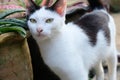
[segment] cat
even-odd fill
[[[41,54],[39,50],[38,46],[32,36],[31,36],[27,38],[28,43],[31,57],[31,61],[33,72],[33,80],[42,80],[40,79],[45,80],[60,80],[60,79],[57,75],[56,76],[54,72],[49,69],[49,68],[44,62],[41,56]],[[65,23],[71,22],[71,21],[75,20],[86,13],[86,12],[90,11],[87,9],[89,9],[87,5],[87,3],[83,2],[77,2],[71,5],[72,6],[67,6],[67,11],[65,17],[66,15],[66,19]],[[92,71],[94,70],[90,71],[89,76],[91,78],[93,78],[95,73]],[[54,1],[50,0],[47,0],[49,4],[46,4],[47,6],[50,5],[50,1],[51,3]],[[44,1],[46,0],[42,0]],[[72,8],[74,9],[71,9]]]
[[[69,23],[65,24],[66,6],[66,0],[57,0],[53,5],[49,6],[45,5],[47,4],[43,2],[41,6],[37,6],[32,0],[25,0],[26,5],[27,9],[27,23],[30,31],[37,43],[41,52],[41,55],[45,63],[53,72],[59,76],[61,80],[88,80],[88,74],[90,69],[93,68],[96,70],[96,80],[104,80],[104,72],[102,66],[102,61],[106,60],[108,64],[109,74],[109,80],[117,80],[116,77],[117,53],[115,39],[115,35],[116,33],[114,21],[113,19],[105,9],[101,0],[88,0],[90,6],[93,10],[93,11],[84,15],[77,20],[73,21]]]

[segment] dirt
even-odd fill
[[[116,14],[111,14],[113,17],[115,21],[115,24],[116,24],[116,31],[118,31],[116,32],[116,46],[117,46],[118,51],[120,55],[120,13],[116,13]],[[119,66],[117,71],[117,80],[120,80],[120,65]],[[107,80],[107,75],[105,80]],[[120,64],[120,63],[119,64]]]
[[[115,21],[116,25],[116,29],[117,33],[116,38],[116,43],[118,51],[120,51],[120,13],[116,13],[118,14],[112,14],[113,17]]]

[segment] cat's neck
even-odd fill
[[[68,28],[67,24],[63,23],[64,24],[59,25],[59,29],[57,30],[52,31],[53,33],[49,36],[50,37],[44,40],[39,40],[39,38],[35,37],[38,39],[36,39],[39,44],[43,44],[44,45],[45,44],[53,41],[54,43],[55,40],[60,38],[60,36],[65,36],[64,31],[65,33],[67,26]]]
[[[61,45],[66,43],[64,43],[64,42],[66,35],[65,33],[64,35],[64,30],[65,32],[64,28],[68,27],[65,25],[63,26],[62,27],[59,31],[58,33],[58,30],[55,34],[51,35],[53,36],[49,38],[42,41],[37,40],[38,45],[40,49],[41,50],[43,50],[40,52],[48,53],[46,50],[46,49],[50,51],[51,53],[51,50],[55,50],[53,49],[58,48],[58,46],[64,47]]]

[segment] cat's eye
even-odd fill
[[[47,20],[44,22],[49,23],[53,22],[54,19],[52,18],[48,18],[50,19],[45,19]]]
[[[29,18],[30,22],[34,23],[38,23],[37,22],[35,19],[31,18],[30,20]]]

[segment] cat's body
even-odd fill
[[[88,75],[89,71],[91,68],[95,68],[96,72],[96,76],[97,80],[104,80],[104,76],[102,66],[102,61],[107,59],[109,71],[109,80],[116,80],[116,65],[117,61],[115,41],[115,25],[113,20],[111,16],[103,9],[99,10],[95,10],[92,12],[88,13],[83,16],[78,20],[74,21],[71,23],[65,24],[64,10],[63,9],[65,9],[65,0],[61,0],[61,1],[58,0],[52,8],[41,7],[41,8],[36,11],[35,11],[29,16],[28,25],[31,32],[34,38],[39,46],[41,53],[41,55],[44,61],[53,72],[59,76],[61,80],[88,80]],[[61,5],[62,7],[63,8],[61,11]],[[55,9],[55,13],[53,9]],[[59,7],[60,5],[60,8],[56,8]]]

